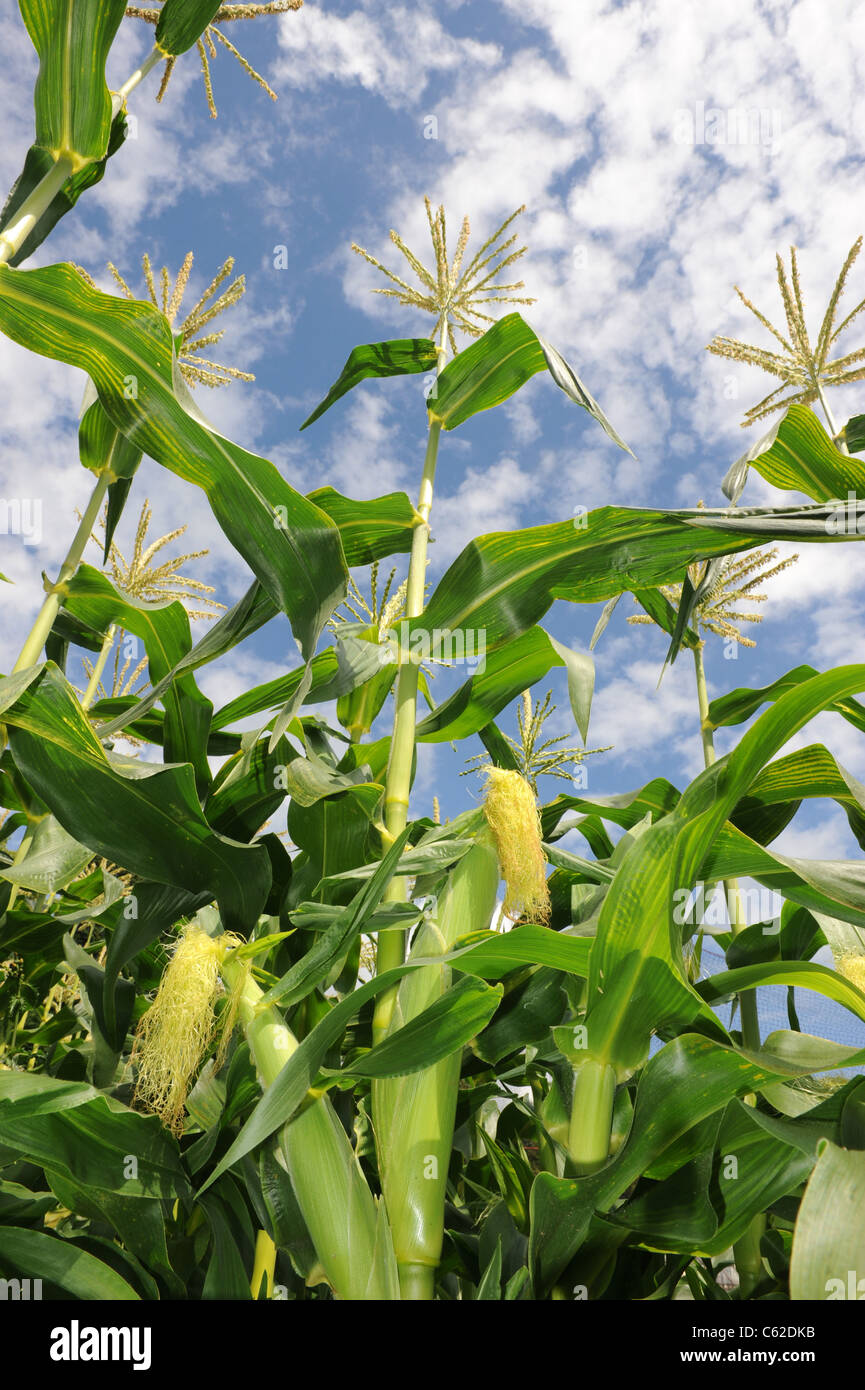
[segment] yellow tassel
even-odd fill
[[[534,795],[528,782],[518,772],[491,766],[487,770],[485,814],[494,836],[501,872],[506,884],[504,913],[513,919],[522,916],[533,922],[546,923],[550,916],[550,901],[545,872],[545,858],[541,841],[541,826]]]
[[[197,1071],[218,1031],[221,1036],[215,1065],[221,1065],[236,1011],[235,989],[218,1026],[214,1006],[221,989],[220,968],[228,950],[241,944],[241,939],[229,933],[213,939],[195,922],[186,927],[163,974],[155,1000],[139,1023],[133,1057],[138,1069],[133,1101],[159,1115],[163,1124],[179,1137],[184,1128],[186,1099]]]
[[[848,953],[840,957],[837,962],[837,969],[841,974],[865,994],[865,954]]]

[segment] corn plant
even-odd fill
[[[109,166],[126,133],[127,105],[161,63],[160,99],[176,63],[196,48],[214,112],[210,62],[217,42],[240,56],[219,25],[298,7],[181,0],[128,8],[123,0],[18,0],[39,59],[34,141],[0,218],[0,330],[21,348],[84,370],[90,381],[79,433],[80,463],[93,474],[92,494],[20,653],[9,652],[0,686],[0,800],[0,1276],[42,1278],[47,1297],[82,1299],[500,1300],[830,1298],[865,1258],[857,1215],[865,1196],[864,1081],[839,1075],[865,1054],[800,1030],[793,987],[821,993],[865,1023],[865,874],[861,860],[825,863],[783,856],[771,846],[805,799],[833,799],[865,845],[865,790],[820,743],[776,757],[819,712],[833,711],[865,733],[865,666],[788,670],[767,686],[708,698],[703,642],[734,633],[772,543],[852,544],[863,536],[863,416],[827,434],[810,407],[831,387],[859,379],[854,356],[827,362],[840,287],[811,353],[798,291],[782,287],[795,342],[778,371],[797,391],[777,425],[729,470],[723,506],[672,510],[607,507],[544,526],[475,537],[432,585],[427,576],[438,455],[452,432],[543,375],[547,402],[628,449],[572,366],[520,312],[534,302],[511,267],[524,256],[516,212],[474,250],[467,219],[450,245],[445,211],[427,202],[431,264],[394,232],[398,270],[356,247],[423,335],[356,345],[304,429],[367,380],[425,374],[427,441],[416,490],[357,502],[326,486],[301,495],[272,463],[211,429],[189,393],[246,377],[198,355],[221,337],[211,320],[243,291],[228,260],[187,318],[177,323],[191,258],[173,281],[144,261],[145,298],[114,268],[116,294],[105,293],[76,265],[25,263]],[[591,654],[566,648],[541,625],[554,604],[603,604],[597,638],[625,593],[669,639],[667,661],[692,652],[705,769],[683,790],[660,776],[634,791],[595,797],[570,776],[587,755],[594,673]],[[183,528],[145,549],[146,508],[129,563],[114,540],[136,474],[156,486],[166,468],[203,499],[250,572],[246,594],[218,618],[208,587],[156,553]],[[299,664],[214,710],[195,677],[283,613],[300,649]],[[419,744],[463,744],[480,737],[484,796],[472,810],[420,816],[410,797]],[[125,16],[156,27],[153,53],[115,94],[105,84],[105,60]],[[564,669],[578,745],[541,737],[550,702],[531,692]],[[482,639],[485,661],[443,700],[433,702],[427,672]],[[747,876],[784,900],[775,923],[747,923],[735,886]],[[756,999],[771,984],[790,990],[790,1028],[761,1037]],[[749,470],[805,504],[739,507]],[[118,665],[123,633],[144,645],[147,685]],[[726,969],[705,978],[699,952],[709,929],[726,953]],[[700,903],[725,884],[725,920],[713,929]],[[713,735],[753,720],[730,752],[718,757]],[[189,610],[215,618],[193,645]],[[84,559],[101,520],[102,567]],[[718,1006],[734,999],[740,1026],[724,1026]],[[498,726],[517,702],[519,739]],[[270,826],[284,812],[291,849]],[[828,943],[836,969],[812,960]]]

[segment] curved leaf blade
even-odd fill
[[[270,863],[264,847],[241,845],[218,835],[204,819],[190,765],[153,766],[129,760],[111,763],[61,672],[50,663],[0,683],[0,706],[17,766],[69,834],[84,837],[94,851],[149,880],[194,892],[206,891],[218,899],[227,929],[248,930],[265,904],[270,883]]]
[[[377,378],[434,371],[437,363],[436,345],[429,339],[402,339],[359,345],[353,348],[339,376],[322,400],[299,428],[303,430],[316,421],[339,399],[355,387],[361,380],[372,377]]]
[[[269,597],[288,615],[305,659],[310,658],[325,621],[345,593],[346,569],[338,529],[321,509],[290,487],[270,462],[239,447],[204,425],[175,368],[173,339],[166,319],[150,303],[114,298],[90,287],[69,264],[28,271],[0,267],[0,329],[31,350],[81,368],[90,375],[108,417],[129,440],[169,470],[204,490],[222,530],[257,575]]]

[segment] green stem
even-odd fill
[[[0,235],[0,264],[7,263],[19,250],[75,169],[73,161],[69,156],[62,156],[55,163],[20,206],[13,219]]]
[[[91,673],[90,679],[81,703],[82,709],[89,709],[97,693],[108,656],[114,644],[116,629],[112,623],[107,630],[99,655]]]
[[[433,1301],[434,1297],[436,1268],[425,1264],[418,1263],[414,1264],[399,1264],[399,1276],[401,1299],[408,1301]]]
[[[408,653],[401,653],[397,678],[395,715],[385,790],[384,817],[386,845],[392,844],[407,824],[414,754],[419,667]],[[432,506],[441,424],[438,420],[430,422],[417,508],[417,520],[413,534],[405,601],[405,618],[411,619],[423,613],[429,536],[429,519]],[[403,930],[390,930],[380,936],[377,948],[377,974],[402,965],[405,957],[406,935]],[[385,1037],[392,1020],[396,997],[396,987],[379,995],[375,1006],[372,1030],[374,1044]],[[384,901],[405,901],[408,895],[407,880],[394,877],[385,893]],[[437,376],[443,368],[446,352],[446,323],[442,329],[438,352]]]
[[[615,1068],[590,1058],[577,1069],[569,1133],[568,1147],[578,1176],[596,1171],[604,1165],[609,1155],[616,1082]]]
[[[763,1276],[763,1265],[761,1251],[761,1242],[766,1226],[766,1217],[761,1213],[754,1217],[744,1235],[733,1246],[734,1259],[739,1277],[739,1299],[749,1298]]]
[[[816,390],[830,429],[833,441],[840,452],[849,456],[849,450],[845,441],[838,438],[839,432],[836,422],[826,400],[822,387],[819,381],[815,381]]]
[[[135,70],[121,87],[116,95],[120,100],[117,104],[117,110],[123,104],[129,95],[149,73],[158,62],[166,56],[155,44],[153,49],[141,66]]]
[[[48,594],[13,669],[13,673],[26,669],[36,664],[62,604],[64,584],[75,574],[96,521],[110,482],[109,474],[105,472],[99,476],[69,550],[59,572],[57,580]]]
[[[702,647],[694,648],[694,658],[704,762],[707,768],[716,761],[712,723],[709,716],[709,705]],[[740,993],[738,997],[742,1027],[743,1046],[751,1050],[759,1050],[761,1043],[756,992],[752,990]],[[735,936],[749,925],[743,912],[737,879],[730,878],[724,883],[731,929]]]
[[[299,1208],[320,1263],[338,1299],[350,1301],[390,1301],[398,1298],[398,1279],[392,1252],[381,1242],[377,1207],[348,1137],[327,1096],[310,1091],[307,1100],[280,1132],[280,1149]],[[243,1028],[263,1092],[272,1085],[299,1043],[275,1008],[261,1008],[263,993],[248,971],[248,963],[229,952],[221,966],[222,976],[237,999],[237,1019]]]

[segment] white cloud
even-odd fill
[[[431,76],[463,69],[467,66],[489,67],[500,54],[496,45],[455,38],[439,23],[430,6],[378,5],[341,16],[306,7],[298,14],[288,14],[280,23],[280,45],[286,56],[275,66],[276,80],[304,88],[329,78],[359,85],[396,105],[421,97]]]

